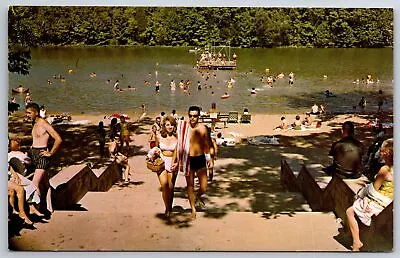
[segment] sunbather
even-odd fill
[[[281,129],[283,130],[288,129],[288,126],[286,118],[283,116],[281,118],[281,124],[277,127],[275,128],[277,129]]]
[[[380,152],[381,157],[385,160],[385,164],[379,171],[375,178],[375,181],[361,190],[353,205],[346,210],[349,225],[353,240],[352,251],[359,251],[363,244],[360,239],[358,222],[355,217],[356,214],[364,225],[370,226],[372,215],[378,215],[393,199],[393,175],[394,171],[393,164],[393,139],[389,139],[384,141],[381,147]]]
[[[33,223],[29,218],[25,211],[26,198],[27,198],[25,189],[21,184],[21,178],[14,170],[11,165],[9,168],[8,186],[9,202],[12,209],[12,214],[18,214],[20,218],[24,220],[24,224],[25,223],[29,225],[32,225]],[[35,214],[39,216],[44,216],[36,208],[33,202],[29,204],[29,208],[30,212]],[[17,196],[18,202],[18,211],[16,210],[15,205],[15,195]],[[36,201],[40,200],[38,194],[35,199]],[[34,187],[34,184],[29,186]],[[31,181],[27,180],[28,181],[32,184]]]

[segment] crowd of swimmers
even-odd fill
[[[378,113],[383,111],[383,104],[386,103],[386,104],[388,103],[387,99],[383,93],[383,91],[382,90],[378,90],[378,93],[376,97],[377,111]],[[353,111],[357,111],[357,105],[358,107],[361,112],[365,112],[367,105],[367,98],[364,96],[363,95],[357,104],[353,106]]]
[[[286,75],[282,72],[277,75],[276,76],[272,75],[267,76],[266,78],[263,76],[261,76],[260,81],[261,83],[269,85],[271,87],[273,87],[273,83],[274,83],[278,80],[282,80],[285,76]],[[289,85],[293,85],[294,83],[294,73],[292,72],[291,71],[288,75],[288,83]],[[266,72],[269,73],[269,69],[267,67]]]
[[[366,79],[363,78],[354,80],[353,83],[354,84],[372,84],[381,82],[378,80],[380,79],[373,80],[375,79],[373,79],[371,74],[368,74],[366,77]]]

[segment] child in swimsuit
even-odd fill
[[[157,146],[158,145],[157,142],[157,136],[156,138],[157,129],[156,125],[153,125],[152,127],[152,131],[150,135],[149,141],[150,145],[150,149],[151,149]]]

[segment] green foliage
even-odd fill
[[[10,44],[21,43],[19,36],[23,35],[25,45],[32,46],[40,45],[49,46],[82,45],[134,45],[139,44],[150,45],[204,46],[216,42],[230,42],[231,46],[244,47],[276,47],[280,46],[333,47],[381,47],[393,45],[393,9],[351,9],[305,8],[253,8],[179,7],[109,7],[77,6],[58,7],[48,6],[32,6],[26,7],[16,6],[10,8],[9,17],[9,27],[14,33],[9,34]]]
[[[311,47],[384,47],[393,45],[393,9],[344,9],[322,8],[252,8],[180,7],[119,7],[69,6],[63,7],[55,6],[11,6],[8,13],[9,45],[9,71],[25,74],[29,71],[30,47],[35,46],[72,46],[91,45],[98,46],[139,45],[204,46],[216,43],[229,43],[236,47],[278,47],[282,46]]]

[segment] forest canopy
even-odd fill
[[[25,42],[31,46],[61,46],[92,45],[107,46],[130,45],[199,46],[210,44],[215,41],[220,42],[230,41],[231,46],[238,47],[278,47],[282,46],[305,47],[384,47],[393,45],[393,9],[351,9],[315,8],[245,8],[183,7],[107,7],[77,6],[56,7],[52,6],[30,7],[12,6],[9,10],[9,32],[13,30],[24,32],[25,36],[30,38]],[[9,34],[11,43],[16,43],[17,39],[14,34]]]
[[[393,8],[274,8],[236,7],[112,7],[100,6],[10,6],[8,13],[8,31],[9,71],[24,74],[29,72],[30,47],[47,46],[133,46],[137,45],[160,46],[206,46],[218,42],[228,43],[233,47],[262,47],[266,48],[283,47],[354,48],[377,48],[393,46]]]

